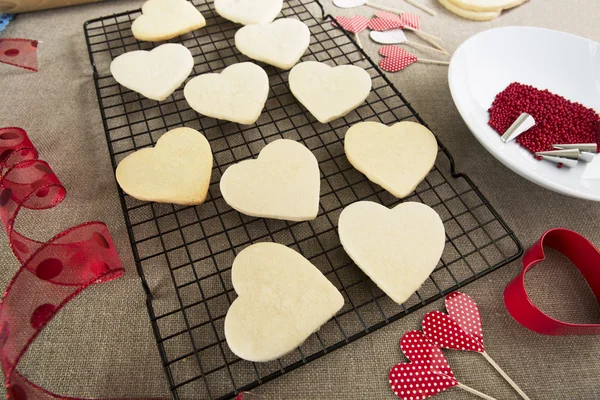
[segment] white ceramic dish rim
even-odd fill
[[[575,197],[595,201],[600,201],[600,194],[583,192],[567,186],[557,183],[546,177],[527,169],[521,168],[518,162],[496,150],[490,143],[486,132],[481,132],[475,118],[470,115],[467,105],[457,100],[457,89],[453,71],[456,66],[455,60],[457,59],[472,40],[476,40],[481,35],[489,34],[489,32],[494,31],[510,29],[546,31],[588,41],[595,42],[593,40],[576,35],[560,31],[544,28],[525,26],[507,26],[486,30],[474,35],[465,41],[457,48],[452,57],[449,68],[448,77],[450,90],[454,103],[463,119],[471,132],[475,137],[484,147],[491,154],[499,161],[514,172],[534,183],[553,191]]]

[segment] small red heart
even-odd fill
[[[411,13],[403,13],[400,17],[400,21],[405,27],[412,28],[418,30],[420,30],[420,20],[419,16]]]
[[[377,31],[385,31],[393,29],[404,28],[402,23],[398,17],[398,19],[376,18],[372,18],[368,23],[369,29]]]
[[[341,26],[345,30],[352,33],[359,33],[363,31],[367,27],[369,23],[369,19],[363,16],[358,15],[350,18],[342,16],[335,17],[335,21],[331,23],[335,26]]]
[[[385,19],[395,21],[400,21],[400,15],[391,12],[380,10],[379,10],[375,12],[376,17],[383,19]]]
[[[447,311],[451,318],[470,336],[483,345],[483,332],[480,312],[478,307],[474,300],[471,297],[464,293],[458,292],[454,292],[446,297],[445,304]]]
[[[470,335],[456,322],[448,315],[438,311],[433,311],[426,314],[422,322],[422,328],[425,335],[429,340],[438,346],[449,349],[472,351],[483,353],[485,350],[483,344],[483,338],[474,337]]]
[[[379,64],[382,69],[389,72],[395,72],[399,71],[416,62],[417,61],[417,57],[402,48],[398,46],[393,45],[389,45],[381,48],[379,53],[386,58],[381,60]]]
[[[407,400],[426,399],[458,384],[451,369],[440,348],[436,346],[425,337],[421,331],[409,331],[402,338],[400,342],[401,349],[410,361],[406,363],[399,363],[392,368],[389,374],[389,383],[392,390],[398,397]]]

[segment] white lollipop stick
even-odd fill
[[[415,29],[411,27],[405,27],[404,29],[410,30],[410,31],[414,32],[419,35],[422,35],[429,38],[433,40],[442,41],[443,41],[440,37],[424,32],[425,31]]]
[[[359,46],[360,49],[363,49],[363,47],[359,37],[358,33],[355,32],[354,35],[356,41],[358,46]]]
[[[389,7],[381,4],[373,3],[367,0],[333,0],[334,5],[340,8],[352,8],[364,5],[372,8],[387,11],[398,14],[405,12],[401,9]]]
[[[458,383],[457,387],[461,389],[471,393],[482,398],[486,400],[496,400],[496,399],[492,397],[478,391],[472,388],[460,383]]]
[[[399,14],[403,13],[404,12],[403,10],[390,7],[383,5],[372,3],[368,1],[364,3],[366,4],[365,5],[375,9],[377,9],[394,13]]]
[[[450,65],[450,63],[449,62],[436,60],[428,59],[417,58],[417,62],[419,62],[429,64],[446,65]]]
[[[500,374],[513,388],[522,398],[526,400],[530,400],[528,396],[524,393],[514,381],[502,370],[498,364],[496,364],[494,360],[484,351],[485,352],[481,353],[486,359]]]
[[[430,35],[424,33],[421,31],[406,27],[404,28],[413,32],[418,36],[425,41],[429,43],[436,48],[442,51],[447,55],[449,55],[449,53],[438,43],[434,40],[429,37]]]
[[[406,41],[405,44],[411,47],[415,48],[419,48],[425,50],[433,51],[444,55],[448,55],[447,51],[442,50],[429,46],[418,43],[411,41]]]
[[[425,12],[433,16],[437,16],[437,12],[426,6],[414,0],[404,0],[408,3],[415,7],[420,9]]]

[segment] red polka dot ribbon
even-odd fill
[[[54,207],[64,199],[67,192],[46,161],[38,160],[38,152],[23,129],[11,127],[0,128],[0,167],[2,171],[0,182],[0,216],[13,253],[22,265],[9,284],[0,307],[0,359],[5,378],[8,397],[16,400],[49,399],[68,399],[49,392],[31,382],[17,371],[19,361],[40,332],[61,309],[67,303],[88,286],[114,279],[123,274],[119,258],[106,225],[96,221],[89,222],[67,229],[46,242],[35,241],[17,232],[13,226],[20,209],[42,210]]]
[[[369,19],[363,16],[358,15],[350,18],[342,16],[335,17],[335,21],[331,22],[335,26],[341,26],[345,30],[352,33],[359,33],[366,29],[369,23]]]
[[[379,64],[382,69],[389,72],[395,72],[399,71],[416,62],[417,62],[417,57],[400,47],[395,45],[390,45],[384,46],[379,50],[380,55],[386,57],[382,59]]]
[[[5,39],[0,39],[0,62],[37,72],[38,68],[37,57],[38,40],[34,40],[17,38],[7,38]]]
[[[404,400],[410,400],[425,399],[435,395],[449,388],[459,385],[449,365],[440,348],[427,339],[421,331],[409,331],[401,338],[400,347],[410,362],[396,364],[389,372],[389,384],[395,395]]]

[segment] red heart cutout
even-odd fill
[[[411,13],[403,13],[400,17],[400,22],[406,27],[412,28],[418,30],[420,30],[420,20],[419,16],[416,15]]]
[[[378,18],[374,18],[368,21],[368,25],[369,29],[377,31],[385,31],[393,29],[404,28],[403,24],[400,20],[400,18],[396,19]]]
[[[470,335],[456,322],[448,315],[438,311],[433,311],[426,314],[422,322],[422,326],[423,332],[428,339],[436,345],[443,348],[459,350],[473,351],[483,353],[485,350],[483,344],[483,339],[479,340],[479,338]]]
[[[335,26],[341,26],[345,30],[352,33],[359,33],[363,31],[367,27],[369,23],[369,19],[363,16],[358,15],[350,18],[342,16],[335,17],[335,21],[331,22]]]
[[[395,21],[400,21],[401,18],[400,15],[395,14],[391,12],[380,10],[379,10],[375,12],[376,17],[383,19],[385,19]]]
[[[382,59],[379,64],[382,69],[389,72],[396,72],[401,70],[412,64],[417,61],[417,57],[402,48],[398,46],[393,45],[389,45],[381,48],[379,53],[386,58]]]
[[[537,264],[545,259],[544,246],[552,248],[562,253],[578,268],[594,293],[596,298],[600,303],[600,251],[589,241],[584,237],[573,231],[562,228],[556,228],[545,232],[539,240],[525,254],[522,259],[523,269],[505,288],[504,297],[505,306],[515,320],[527,328],[538,333],[550,335],[600,334],[600,324],[578,324],[559,321],[547,315],[535,306],[527,294],[525,287],[525,274]]]
[[[465,293],[458,292],[454,292],[446,297],[445,304],[447,311],[451,318],[470,336],[478,341],[483,346],[483,335],[481,317],[479,309],[477,305],[473,299]]]
[[[408,400],[426,399],[458,384],[451,369],[440,348],[436,346],[425,337],[421,331],[409,331],[402,338],[400,342],[401,349],[410,361],[406,363],[399,363],[392,368],[389,374],[389,383],[394,394],[403,399]]]

